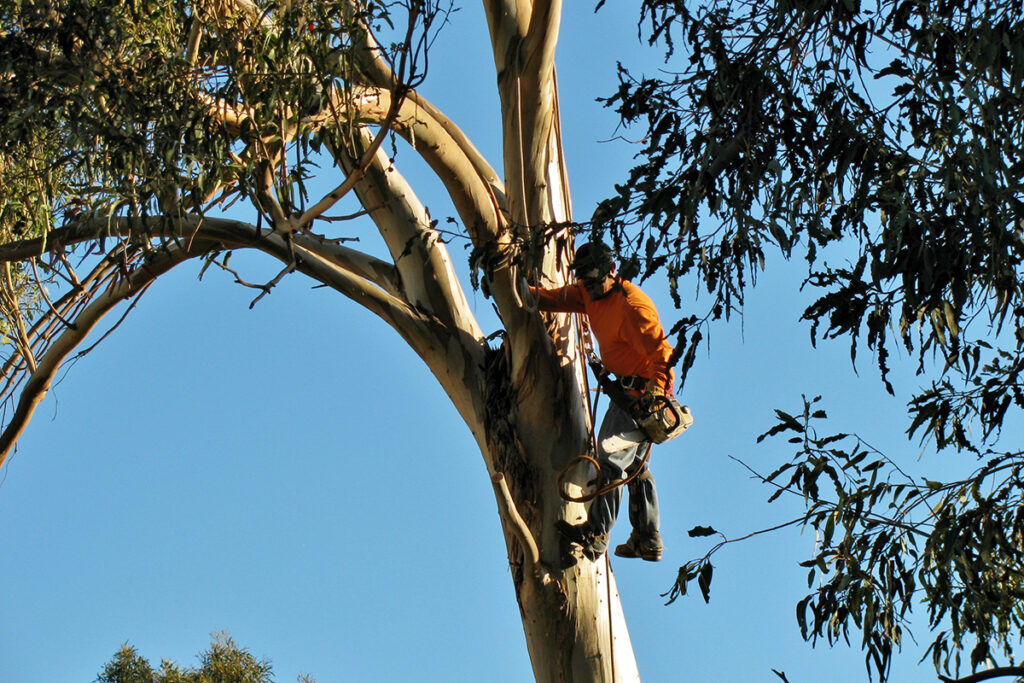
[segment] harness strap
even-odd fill
[[[591,357],[588,362],[597,379],[599,386],[609,397],[613,401],[628,414],[632,415],[633,407],[636,402],[636,397],[630,394],[629,391],[643,391],[646,387],[648,380],[640,376],[629,376],[618,379],[613,379],[610,374],[596,357]]]

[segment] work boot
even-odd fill
[[[584,556],[593,561],[600,557],[608,549],[608,534],[594,534],[584,525],[572,525],[563,520],[557,520],[555,524],[556,530],[568,541],[580,547]]]
[[[626,558],[639,558],[654,562],[662,560],[663,544],[659,532],[655,531],[648,534],[640,534],[634,530],[626,543],[618,545],[614,552],[615,556]]]

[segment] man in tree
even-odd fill
[[[642,468],[642,472],[629,481],[629,515],[633,530],[628,541],[616,547],[615,555],[659,562],[664,551],[659,529],[659,509],[654,479],[643,457],[651,443],[642,436],[626,402],[646,392],[659,396],[672,395],[673,373],[669,365],[673,349],[667,341],[654,302],[635,285],[618,276],[611,250],[603,243],[586,243],[577,249],[573,261],[573,272],[578,282],[558,289],[531,288],[537,298],[539,310],[586,314],[599,347],[604,368],[615,375],[622,390],[610,393],[611,400],[598,434],[596,453],[605,488]],[[581,547],[584,554],[593,561],[607,550],[610,531],[615,522],[621,498],[621,485],[593,498],[586,522],[574,525],[561,521],[556,525],[566,538]]]

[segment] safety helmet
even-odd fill
[[[598,242],[587,242],[577,248],[572,265],[573,273],[577,279],[603,279],[615,270],[615,263],[611,249],[605,244]]]

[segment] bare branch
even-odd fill
[[[72,325],[63,318],[54,306],[48,295],[39,275],[36,265],[36,259],[32,257],[29,261],[32,267],[34,279],[39,293],[47,304],[49,309],[55,317],[57,317],[66,327],[70,327]]]
[[[478,172],[478,165],[483,159],[477,154],[477,163],[468,155],[440,121],[433,118],[429,109],[418,107],[415,99],[410,98],[403,100],[393,124],[394,129],[412,145],[442,181],[472,239],[477,243],[495,239],[505,222],[503,201],[504,197],[494,191],[492,181],[495,176],[493,170],[487,170],[485,177]],[[348,97],[341,93],[334,93],[335,111],[344,111],[346,104],[351,105],[361,117],[385,122],[391,109],[392,99],[390,91],[382,88],[355,88]]]
[[[21,354],[25,359],[32,371],[36,370],[36,363],[25,327],[24,319],[14,283],[11,274],[9,263],[4,263],[4,286],[0,287],[0,294],[3,298],[4,306],[13,320],[17,333],[17,345]]]
[[[997,667],[960,678],[953,678],[944,676],[940,674],[938,677],[943,683],[975,683],[993,678],[1012,676],[1019,677],[1024,676],[1024,667],[1018,666],[1006,666],[1004,667]]]
[[[361,179],[393,125],[405,98],[400,94],[392,99],[380,128],[373,141],[363,154],[356,168],[349,172],[343,182],[315,205],[302,214],[295,224],[298,229],[306,228],[313,221],[333,206],[350,191],[355,184]]]
[[[243,278],[240,273],[221,262],[216,260],[211,260],[210,263],[231,274],[235,279],[235,283],[248,288],[261,290],[261,293],[250,303],[249,308],[251,309],[265,296],[270,293],[275,286],[286,276],[295,271],[296,267],[294,262],[288,264],[269,282],[262,284],[250,283]]]
[[[391,295],[398,296],[402,292],[397,269],[393,265],[364,253],[327,240],[305,235],[293,235],[294,244],[310,251],[316,251],[336,265],[353,274],[372,283]]]
[[[110,220],[100,217],[55,230],[45,237],[0,245],[0,262],[21,261],[41,255],[48,249],[60,249],[98,239],[100,232],[106,237],[124,237],[133,236],[146,239],[201,241],[214,242],[225,248],[257,247],[277,256],[277,244],[284,245],[284,241],[271,243],[266,241],[274,234],[273,230],[259,228],[246,222],[229,219],[193,216],[159,217],[144,218],[115,217]],[[397,272],[393,265],[325,238],[306,234],[293,236],[294,242],[321,253],[338,267],[352,272],[354,276],[365,279],[390,294],[398,294],[400,290]],[[289,259],[286,246],[283,259]],[[74,288],[81,289],[81,283],[75,283]]]
[[[488,185],[496,203],[503,210],[505,206],[505,200],[503,183],[493,168],[461,129],[432,103],[413,88],[406,97],[442,128],[466,157],[482,180]],[[368,27],[364,27],[362,49],[355,53],[362,71],[370,80],[370,84],[391,91],[396,83],[396,78],[382,57],[382,50]]]
[[[75,318],[73,327],[67,328],[53,343],[38,361],[38,365],[26,382],[11,420],[0,435],[0,467],[4,463],[32,416],[36,408],[48,391],[54,377],[66,358],[114,306],[138,293],[142,288],[177,265],[208,250],[210,245],[204,242],[193,243],[192,249],[170,248],[157,252],[151,260],[122,279],[116,280]]]
[[[524,557],[525,569],[545,583],[550,579],[547,570],[542,566],[538,545],[531,531],[516,506],[503,473],[497,471],[491,475],[491,480],[504,516],[508,521],[512,531],[524,549]]]

